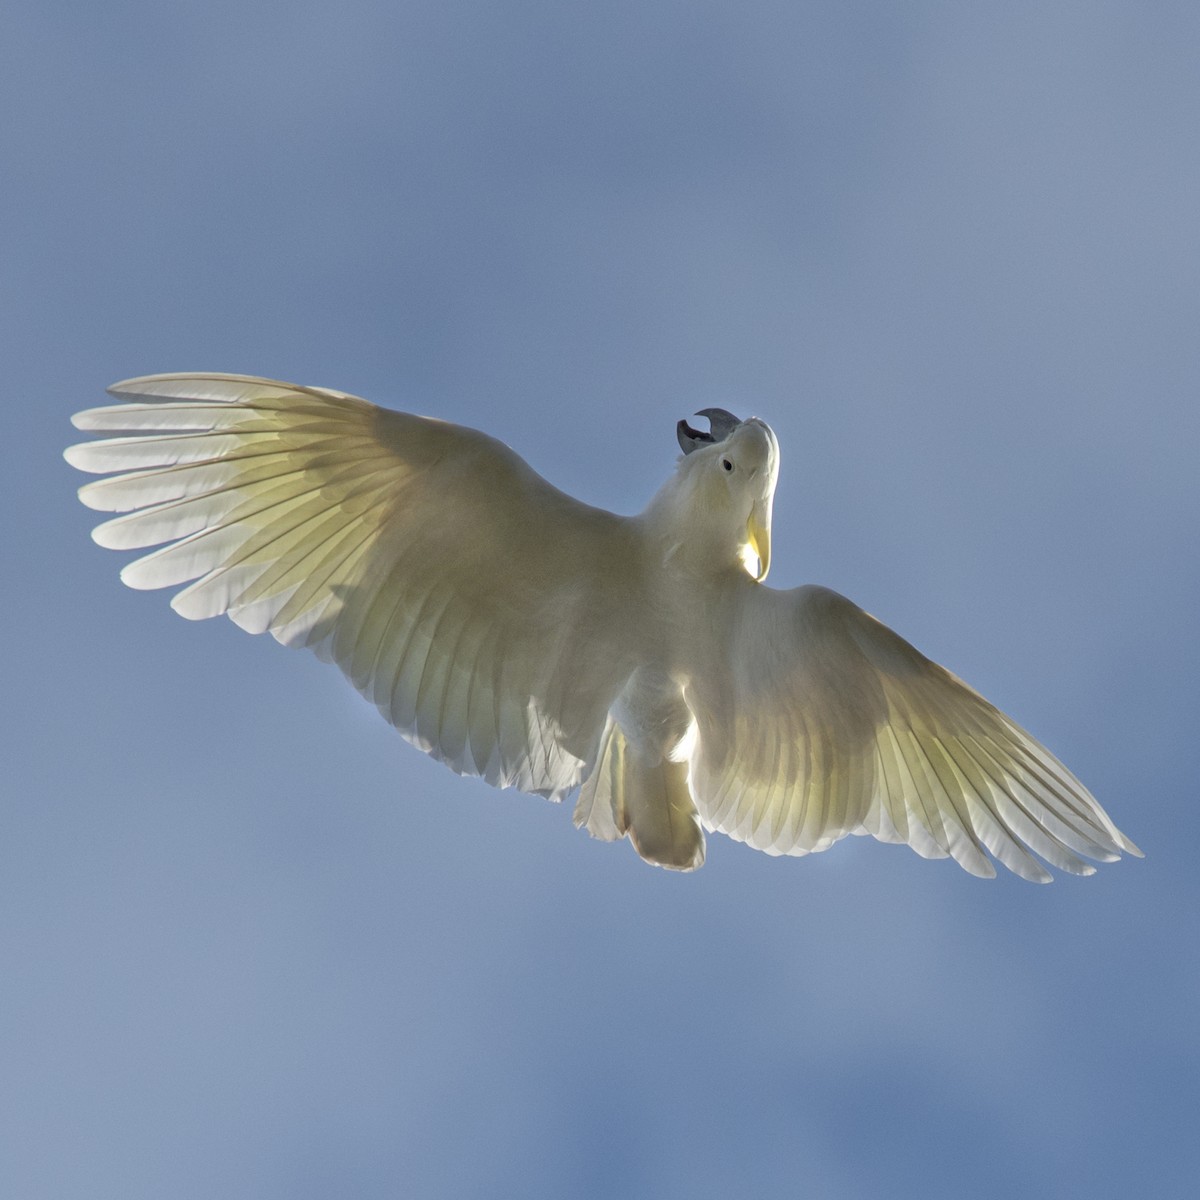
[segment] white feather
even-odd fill
[[[156,548],[124,567],[121,579],[134,588],[181,587],[171,605],[192,620],[225,613],[241,627],[332,659],[410,742],[461,772],[557,799],[582,783],[575,821],[605,841],[628,836],[645,859],[688,870],[704,862],[703,825],[775,855],[822,851],[850,833],[906,844],[926,858],[950,857],[975,876],[995,875],[993,860],[1028,880],[1051,878],[1039,860],[1074,874],[1092,874],[1091,863],[1139,853],[1079,781],[1052,754],[972,690],[845,599],[815,586],[780,593],[764,586],[779,446],[762,421],[734,422],[710,443],[690,430],[680,465],[640,517],[626,519],[583,505],[549,485],[508,449],[477,431],[376,407],[344,393],[242,376],[210,374],[155,376],[124,381],[109,390],[126,401],[75,416],[79,429],[117,435],[67,449],[69,463],[103,477],[80,488],[85,505],[117,515],[95,528],[97,543],[120,551]]]

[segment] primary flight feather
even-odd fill
[[[160,547],[124,567],[121,578],[133,588],[182,587],[171,606],[190,619],[226,614],[241,627],[330,658],[410,742],[460,772],[558,800],[578,787],[575,821],[600,839],[628,838],[646,861],[680,870],[702,865],[707,828],[775,855],[821,851],[849,833],[906,843],[924,857],[951,857],[976,876],[995,875],[991,857],[1028,880],[1049,880],[1045,863],[1081,875],[1136,849],[1078,780],[1045,748],[961,681],[840,595],[813,585],[782,592],[765,586],[779,450],[769,425],[708,408],[708,432],[678,422],[678,467],[640,516],[622,517],[585,505],[552,487],[503,444],[470,428],[383,409],[344,393],[231,374],[179,374],[130,379],[109,389],[125,403],[79,413],[77,428],[116,435],[67,449],[70,464],[103,477],[80,488],[86,506],[118,515],[95,528],[94,540],[115,550]]]

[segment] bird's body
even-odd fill
[[[1073,774],[984,699],[841,596],[817,586],[778,591],[765,586],[779,446],[768,425],[710,409],[711,433],[678,425],[683,458],[643,513],[629,518],[588,507],[552,487],[503,444],[471,429],[382,409],[341,393],[240,376],[180,375],[134,379],[110,389],[129,403],[78,414],[79,428],[128,434],[70,448],[66,456],[77,467],[109,476],[80,489],[85,504],[121,515],[94,531],[99,544],[122,549],[162,545],[121,572],[133,588],[188,584],[171,603],[191,619],[226,613],[239,625],[329,657],[410,741],[457,771],[558,799],[579,788],[576,822],[604,840],[628,836],[643,858],[685,870],[704,862],[704,829],[718,830],[773,854],[820,851],[851,832],[907,843],[926,857],[952,856],[975,875],[995,874],[985,851],[1027,879],[1051,877],[1031,853],[1076,874],[1135,850]]]

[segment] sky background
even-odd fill
[[[1197,872],[1200,357],[1200,7],[1152,0],[1088,4],[544,2],[183,3],[6,5],[0,51],[0,327],[4,373],[0,891],[0,1194],[27,1200],[321,1200],[333,1197],[821,1197],[1192,1196],[1200,1169],[1200,877]],[[489,430],[565,491],[621,512],[637,512],[674,466],[674,421],[710,404],[770,420],[783,447],[771,583],[835,586],[977,687],[1062,755],[1148,856],[1039,888],[1009,876],[987,883],[903,849],[854,838],[810,859],[772,859],[717,837],[699,874],[670,875],[572,829],[569,809],[457,778],[407,745],[327,666],[218,621],[192,625],[116,578],[124,557],[95,547],[61,448],[76,438],[67,419],[124,376],[219,369],[321,384]]]

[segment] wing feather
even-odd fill
[[[544,481],[506,447],[478,432],[431,419],[383,410],[344,393],[248,377],[212,374],[155,376],[125,381],[109,390],[125,402],[91,410],[73,418],[77,428],[113,436],[69,448],[66,459],[82,470],[105,476],[82,487],[81,500],[98,511],[116,513],[93,534],[101,546],[150,551],[126,566],[121,578],[133,588],[182,587],[171,603],[184,617],[198,619],[223,614],[251,632],[269,632],[284,644],[308,647],[334,662],[408,739],[461,772],[481,775],[492,783],[559,797],[589,768],[609,707],[643,651],[635,644],[640,583],[637,523],[576,502]]]
[[[974,691],[847,600],[826,588],[806,587],[783,593],[738,579],[711,605],[722,633],[716,653],[710,642],[687,662],[685,694],[698,728],[691,769],[692,790],[705,825],[773,854],[803,854],[823,849],[850,832],[908,844],[923,857],[950,857],[971,874],[990,878],[997,862],[1026,879],[1043,882],[1052,878],[1040,861],[1078,875],[1095,871],[1087,859],[1110,862],[1122,853],[1140,854],[1081,783],[1052,754]]]

